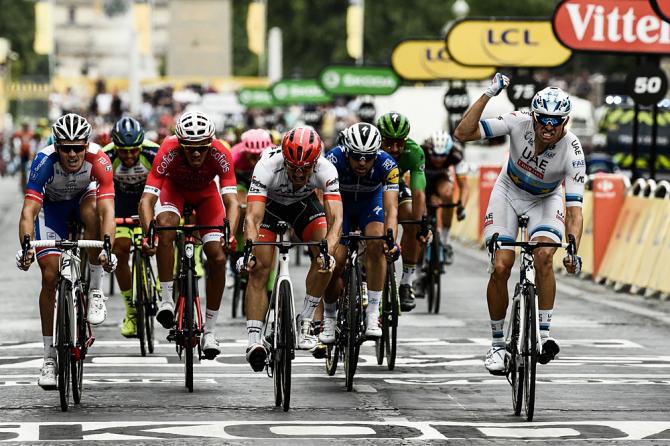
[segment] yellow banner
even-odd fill
[[[446,37],[446,46],[451,57],[458,63],[468,66],[527,67],[551,67],[558,66],[566,62],[571,56],[571,50],[562,45],[557,39],[553,31],[551,21],[531,20],[495,20],[465,19],[455,24],[449,31]]]
[[[467,67],[459,64],[450,58],[442,40],[408,40],[399,43],[394,49],[391,58],[392,67],[399,77],[408,80],[420,81],[443,80],[477,80],[491,77],[495,72],[495,67]]]
[[[347,39],[346,44],[348,55],[354,59],[362,58],[363,53],[363,40],[364,18],[364,13],[362,5],[358,4],[353,4],[348,7],[346,17]]]
[[[151,13],[151,6],[147,3],[133,3],[133,18],[135,30],[137,34],[137,41],[140,54],[145,55],[151,54],[151,32],[152,28]]]
[[[54,47],[53,24],[53,10],[51,3],[44,1],[35,2],[35,26],[34,49],[35,53],[45,55],[52,54]]]
[[[257,55],[264,54],[265,52],[266,28],[266,4],[262,1],[254,1],[249,4],[246,26],[248,41],[248,47],[251,52]]]

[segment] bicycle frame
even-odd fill
[[[279,304],[278,294],[282,283],[287,282],[292,296],[294,296],[294,291],[292,282],[290,278],[289,266],[290,264],[290,246],[278,246],[279,253],[277,262],[277,269],[278,273],[276,277],[271,299],[271,303],[266,313],[263,335],[264,338],[270,325],[268,322],[273,321],[279,312]],[[268,357],[268,361],[271,361],[271,357],[278,343],[278,330],[273,330],[273,342],[271,354]],[[297,333],[295,318],[291,317],[292,324],[291,329],[294,334]],[[295,311],[293,299],[290,299],[290,307],[291,315],[295,315]],[[287,233],[285,232],[279,235],[279,242],[283,243]],[[293,349],[297,348],[297,336],[293,336],[294,344],[292,347]],[[274,312],[271,319],[271,310]]]

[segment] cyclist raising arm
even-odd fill
[[[182,114],[177,124],[176,135],[164,139],[155,158],[140,201],[140,218],[145,235],[154,216],[154,207],[160,197],[160,203],[156,218],[158,226],[177,226],[186,203],[195,208],[198,224],[217,227],[223,224],[227,212],[232,235],[235,231],[239,214],[239,207],[231,154],[226,144],[214,138],[215,126],[204,113],[195,112]],[[206,283],[207,309],[201,348],[207,359],[212,359],[221,353],[215,334],[215,328],[225,283],[226,256],[221,232],[214,230],[200,231],[207,259],[208,271]],[[157,264],[162,293],[162,301],[156,318],[164,328],[169,329],[174,325],[173,280],[174,252],[173,247],[176,231],[162,231],[157,249]],[[221,195],[214,180],[218,175],[221,188]],[[234,245],[234,235],[228,240]]]
[[[56,240],[67,239],[69,234],[68,224],[72,219],[84,223],[84,239],[101,239],[101,233],[109,235],[113,244],[115,231],[114,208],[114,190],[110,160],[98,145],[88,141],[92,126],[82,117],[75,114],[67,114],[57,119],[52,128],[56,143],[41,150],[33,160],[19,225],[19,239],[22,244],[25,234],[36,240]],[[53,346],[53,319],[56,289],[58,278],[60,250],[53,248],[39,248],[36,253],[42,276],[42,287],[39,300],[44,346],[44,362],[38,384],[44,388],[56,387],[56,352]],[[110,273],[116,267],[116,256],[108,260],[103,251],[89,249],[90,289],[88,299],[87,320],[92,324],[100,324],[106,319],[105,297],[100,289],[103,268]],[[27,270],[36,257],[32,248],[24,259],[22,250],[18,251],[16,258],[18,268]]]
[[[518,230],[517,216],[525,214],[529,215],[528,234],[530,239],[541,242],[562,242],[564,229],[576,237],[577,248],[581,239],[583,222],[582,206],[585,177],[584,155],[578,138],[565,128],[571,108],[570,97],[559,88],[547,87],[536,94],[531,103],[532,113],[512,112],[494,119],[480,120],[483,111],[490,98],[497,95],[509,84],[509,79],[497,72],[485,93],[472,105],[455,131],[455,137],[461,141],[470,141],[510,134],[510,152],[508,161],[501,171],[490,197],[485,219],[485,236],[487,243],[495,232],[501,241],[515,241]],[[513,248],[498,250],[487,290],[487,295],[492,331],[492,347],[486,355],[485,366],[491,372],[503,371],[505,350],[503,328],[508,301],[507,280],[509,279],[515,256]],[[555,278],[552,265],[556,248],[542,248],[534,251],[536,282],[539,298],[539,317],[542,351],[538,361],[543,364],[552,360],[559,351],[558,342],[549,336],[550,325],[555,299]],[[576,264],[571,263],[571,256],[566,256],[563,262],[569,273],[578,273],[581,269],[581,259],[575,255]],[[565,179],[565,208],[560,186]]]
[[[312,128],[296,127],[283,136],[281,147],[265,150],[255,168],[247,200],[248,205],[245,222],[245,239],[255,241],[275,241],[278,221],[284,221],[290,224],[298,237],[305,241],[327,240],[330,255],[324,260],[313,248],[311,252],[312,260],[306,280],[306,294],[303,308],[298,317],[298,348],[310,350],[316,346],[316,338],[311,333],[311,323],[316,309],[330,280],[334,263],[331,257],[338,245],[342,224],[342,208],[337,171],[333,165],[321,156],[322,144],[319,136]],[[246,357],[254,371],[262,371],[267,354],[260,337],[268,304],[265,288],[273,263],[274,247],[258,246],[253,249],[255,257],[246,267],[250,272],[246,298],[248,345]],[[323,191],[324,205],[320,203],[315,192],[317,188]]]

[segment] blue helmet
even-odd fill
[[[115,146],[123,148],[130,147],[138,147],[144,142],[144,131],[140,123],[135,119],[131,117],[124,117],[117,121],[112,130],[112,139]]]
[[[557,87],[548,87],[536,93],[532,100],[531,105],[532,111],[538,114],[543,115],[559,117],[564,117],[568,116],[571,110],[571,102],[568,94],[559,88]]]

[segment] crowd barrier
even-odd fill
[[[590,177],[587,183],[583,206],[584,226],[579,253],[583,260],[582,277],[612,286],[617,290],[628,289],[635,293],[644,292],[648,295],[661,293],[670,295],[670,181],[639,180],[631,185],[625,176],[614,174],[597,174]],[[462,222],[453,221],[452,235],[463,241],[483,246],[483,223],[489,196],[500,168],[485,166],[478,172],[468,177],[470,188],[470,199],[466,206],[468,218]],[[554,264],[557,270],[563,270],[562,262],[563,254],[555,255]]]

